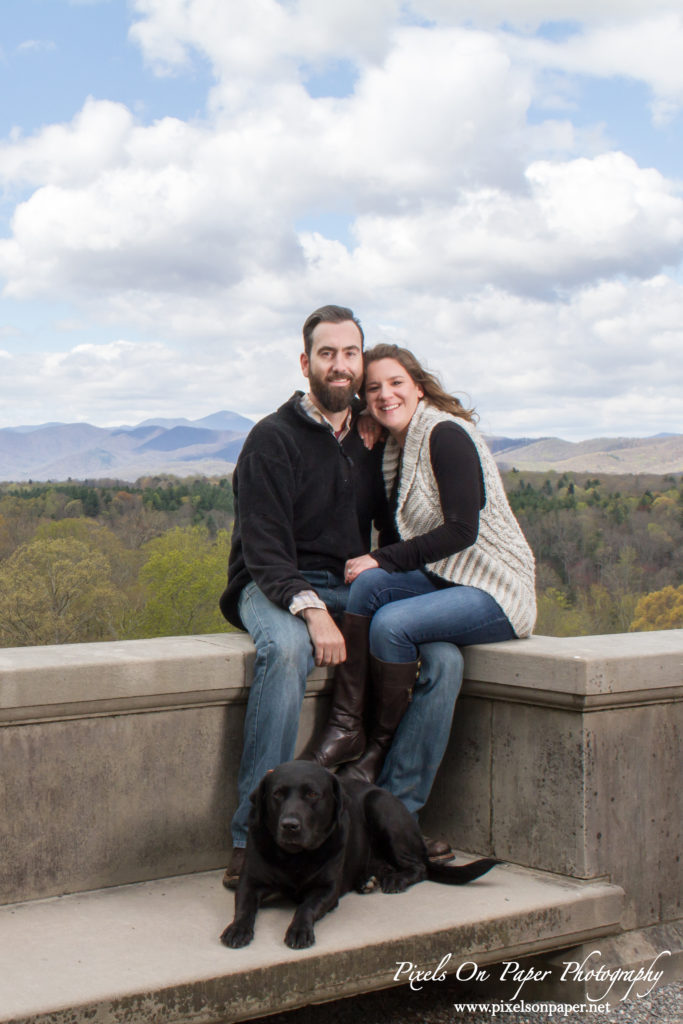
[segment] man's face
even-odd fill
[[[301,356],[301,366],[303,374],[308,380],[312,398],[322,411],[337,413],[346,409],[361,385],[363,373],[361,335],[355,323],[350,320],[337,323],[324,322],[317,325],[313,332],[310,358],[304,352]]]

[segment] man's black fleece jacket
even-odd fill
[[[329,428],[312,420],[300,407],[301,392],[296,392],[291,399],[252,428],[242,449],[233,476],[235,518],[228,569],[228,585],[219,602],[224,616],[235,626],[244,628],[236,608],[243,587],[252,579],[271,601],[286,610],[296,592],[313,589],[300,572],[325,569],[342,577],[345,560],[369,552],[372,521],[381,529],[386,523],[387,507],[381,471],[382,445],[377,443],[370,452],[365,448],[354,426],[340,444]]]

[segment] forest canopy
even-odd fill
[[[112,481],[0,484],[0,646],[17,646],[209,633],[230,630],[216,603],[225,584],[233,511],[231,479],[159,477],[142,478],[133,485]],[[503,474],[509,500],[536,555],[539,614],[535,633],[563,636],[683,627],[683,479],[673,477],[510,472]]]

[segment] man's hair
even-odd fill
[[[364,341],[364,334],[360,322],[355,316],[350,308],[333,305],[326,305],[316,310],[308,316],[303,326],[303,336],[306,355],[310,357],[313,343],[313,331],[321,323],[338,323],[349,321],[355,323],[360,333],[362,349]]]

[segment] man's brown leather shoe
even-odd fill
[[[455,855],[451,847],[445,840],[439,839],[433,839],[423,836],[423,840],[426,847],[429,860],[438,863],[445,863],[454,859]]]
[[[244,864],[245,856],[246,851],[244,847],[233,847],[232,855],[228,866],[223,876],[222,883],[227,889],[236,889],[238,882],[240,873]]]

